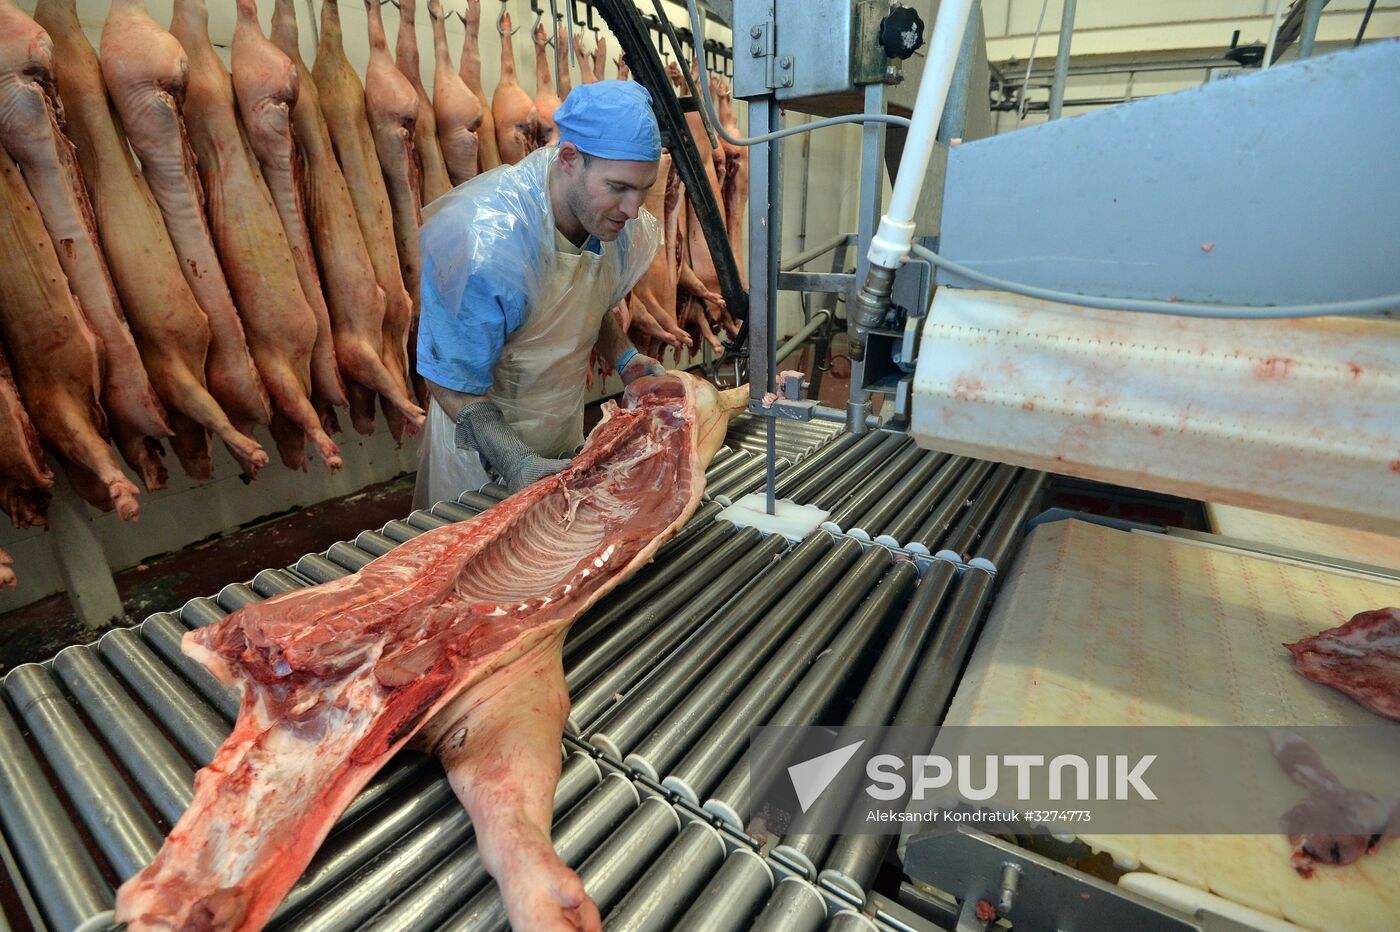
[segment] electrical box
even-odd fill
[[[936,0],[892,4],[889,0],[735,0],[733,30],[735,96],[746,99],[772,94],[789,109],[820,115],[851,113],[862,110],[862,87],[870,83],[889,84],[887,100],[891,113],[911,113],[924,58],[913,53],[924,44],[924,30],[932,24]]]

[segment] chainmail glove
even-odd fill
[[[507,422],[499,408],[491,401],[480,401],[464,407],[457,417],[454,444],[460,449],[478,452],[489,469],[498,476],[512,495],[541,478],[561,471],[569,465],[570,459],[550,459],[539,456],[530,449]]]

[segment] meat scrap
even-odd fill
[[[1307,790],[1309,794],[1283,817],[1284,828],[1295,849],[1291,856],[1292,865],[1302,877],[1311,877],[1317,864],[1343,865],[1355,862],[1364,855],[1374,853],[1383,842],[1400,834],[1400,799],[1378,797],[1370,793],[1345,787],[1323,762],[1315,749],[1295,734],[1277,730],[1271,735],[1274,757],[1290,779]]]
[[[1337,688],[1371,712],[1400,722],[1400,608],[1390,607],[1355,614],[1346,624],[1284,646],[1293,654],[1296,672],[1312,681]]]
[[[425,533],[344,579],[247,606],[215,625],[186,634],[184,649],[227,683],[242,686],[243,700],[233,732],[195,782],[195,798],[152,863],[118,891],[116,917],[131,929],[258,929],[268,920],[350,800],[397,751],[411,742],[441,758],[453,789],[471,816],[484,866],[498,879],[513,928],[598,927],[598,911],[550,843],[551,802],[560,767],[559,743],[568,706],[561,645],[573,620],[652,557],[699,505],[706,466],[721,444],[729,417],[744,406],[746,388],[722,394],[702,380],[680,373],[637,380],[627,391],[627,410],[610,403],[570,468],[533,485],[476,518]]]

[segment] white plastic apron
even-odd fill
[[[603,256],[586,251],[576,255],[558,250],[553,257],[553,274],[539,307],[528,310],[524,324],[509,337],[493,372],[493,384],[485,397],[495,403],[524,442],[538,455],[550,458],[569,456],[583,441],[583,408],[589,356],[617,285],[614,274],[606,274]],[[455,414],[431,401],[420,451],[418,480],[415,489],[415,508],[427,507],[439,501],[455,499],[462,491],[479,489],[495,479],[475,451],[460,451],[455,445]]]

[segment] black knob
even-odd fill
[[[908,7],[896,7],[881,21],[879,33],[879,42],[888,57],[903,60],[907,59],[923,45],[924,23],[915,10]]]

